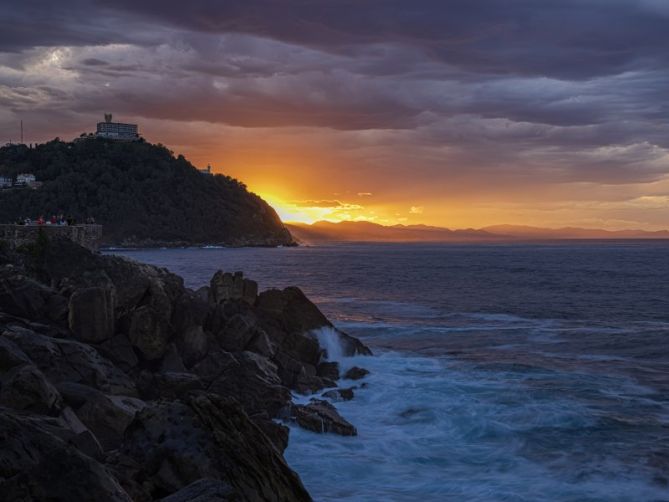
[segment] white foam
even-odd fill
[[[555,391],[530,391],[517,373],[460,371],[461,363],[387,352],[374,357],[343,358],[345,363],[363,366],[371,371],[365,388],[358,388],[352,401],[337,403],[339,412],[357,427],[359,435],[351,438],[327,434],[317,434],[293,427],[286,457],[317,501],[425,501],[459,500],[480,501],[511,500],[527,501],[540,500],[566,501],[581,500],[664,500],[664,489],[651,483],[652,471],[642,467],[619,464],[616,455],[594,451],[607,445],[584,440],[593,450],[590,456],[578,446],[573,449],[559,442],[559,437],[582,438],[578,431],[595,430],[599,421],[586,404]],[[336,332],[326,330],[320,333],[324,344],[336,348]]]
[[[326,352],[326,360],[338,362],[341,364],[344,363],[346,358],[343,344],[342,343],[341,338],[337,330],[331,327],[324,327],[311,331],[317,338],[320,345]]]

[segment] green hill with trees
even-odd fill
[[[19,173],[32,173],[42,185],[38,189],[18,188],[0,190],[0,222],[6,223],[29,217],[35,219],[41,214],[47,218],[60,212],[71,216],[80,222],[91,216],[104,227],[104,243],[108,245],[166,245],[217,244],[235,246],[272,246],[293,244],[293,239],[273,209],[258,196],[248,191],[244,184],[227,176],[202,174],[181,155],[176,156],[165,147],[144,142],[118,142],[101,139],[86,139],[69,143],[56,139],[30,148],[25,145],[10,145],[0,148],[0,176],[15,178]]]

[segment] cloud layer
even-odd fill
[[[613,213],[612,222],[653,227],[669,214],[667,179],[669,167],[669,11],[662,0],[348,0],[253,0],[129,1],[65,0],[57,4],[40,0],[0,4],[0,141],[17,139],[16,123],[23,118],[34,141],[88,131],[104,110],[139,122],[150,140],[161,141],[199,161],[218,160],[253,187],[266,179],[296,200],[335,201],[348,209],[383,212],[386,218],[431,219],[445,224],[467,201],[478,218],[493,218],[485,200],[502,207],[520,204],[536,219],[546,217],[538,208],[547,203],[556,209],[588,199],[590,205],[558,217],[566,222],[604,221]],[[634,200],[653,200],[653,204],[635,204]],[[286,176],[272,175],[280,168]]]

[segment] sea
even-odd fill
[[[316,501],[636,501],[669,501],[669,241],[577,241],[534,244],[484,245],[414,244],[348,244],[290,248],[118,250],[112,252],[166,268],[182,276],[189,288],[204,286],[216,270],[242,271],[265,289],[298,285],[340,329],[359,338],[375,352],[373,357],[338,358],[343,368],[359,365],[372,371],[362,382],[341,381],[342,387],[358,384],[353,401],[336,403],[341,414],[357,427],[358,437],[318,434],[293,427],[285,457]]]

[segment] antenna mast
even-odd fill
[[[23,125],[23,120],[21,120],[20,123],[20,130],[21,144],[25,143],[24,142]]]

